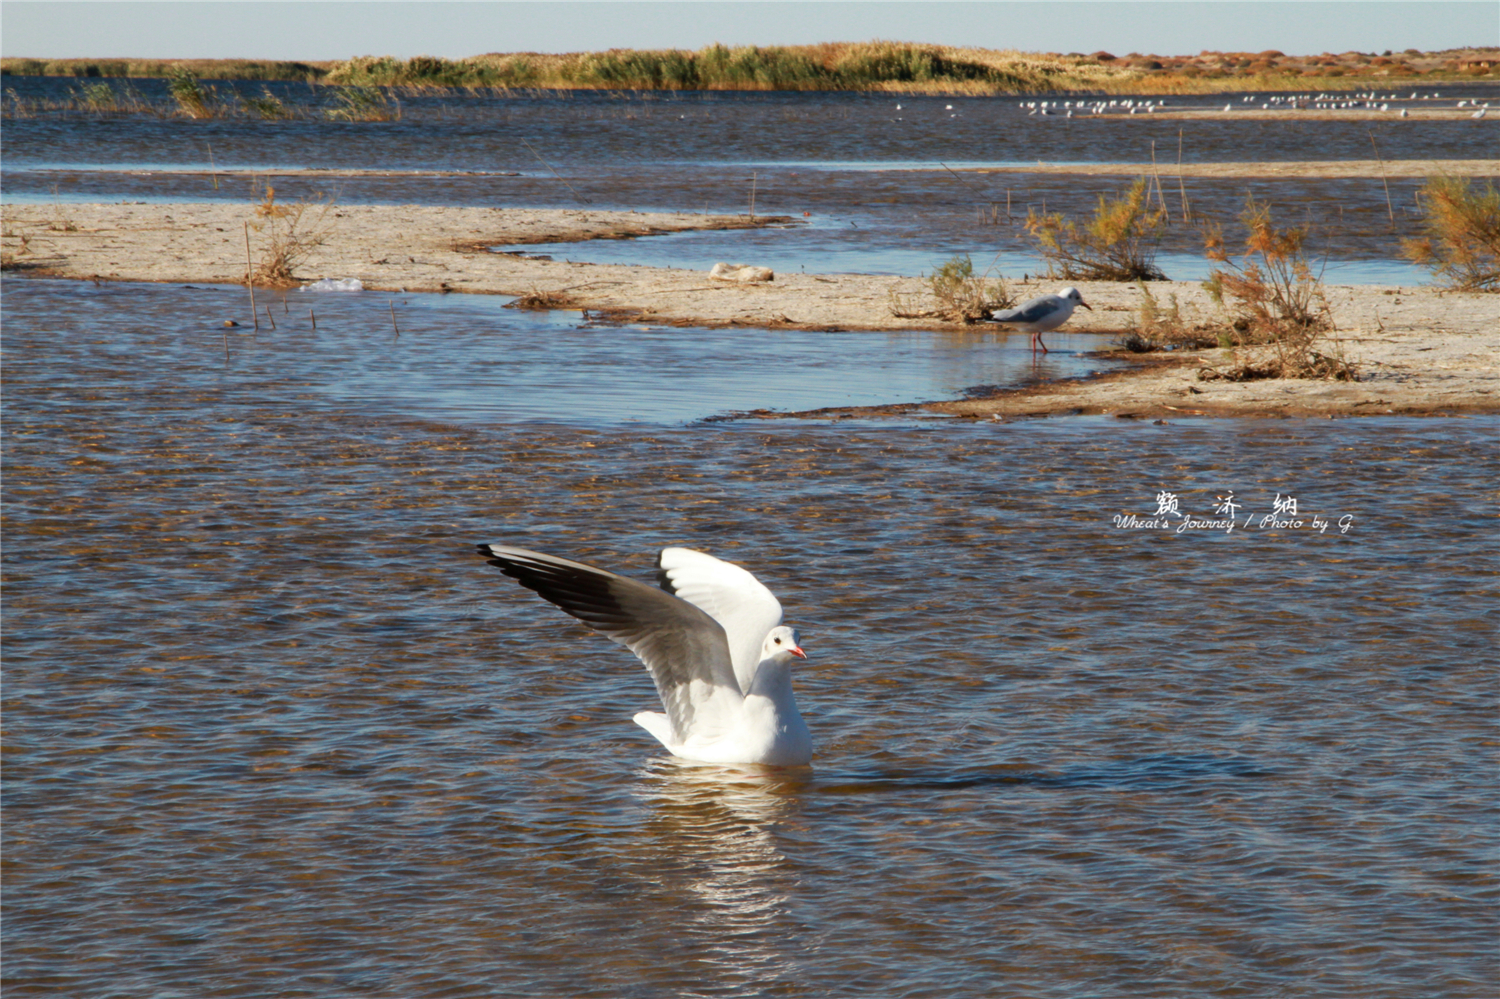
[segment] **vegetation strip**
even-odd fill
[[[422,56],[404,60],[370,56],[331,62],[6,58],[0,61],[0,74],[87,77],[164,77],[224,80],[293,81],[360,87],[549,89],[923,92],[982,95],[1082,91],[1101,93],[1210,93],[1234,90],[1346,89],[1440,80],[1495,80],[1500,63],[1500,48],[1486,47],[1430,52],[1415,50],[1290,56],[1278,50],[1257,52],[1203,52],[1189,57],[1131,53],[1121,58],[1109,52],[1054,54],[882,41],[793,46],[709,46],[696,51],[619,49],[564,54],[494,53],[456,60]]]

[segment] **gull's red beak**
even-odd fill
[[[798,646],[793,646],[787,651],[791,654],[801,659],[807,660],[807,654]]]
[[[1092,311],[1091,307],[1084,301],[1080,297],[1078,304],[1079,306]]]

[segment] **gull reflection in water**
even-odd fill
[[[790,818],[807,775],[775,768],[703,764],[674,759],[656,759],[640,770],[639,796],[650,812],[645,828],[657,861],[659,884],[676,901],[679,924],[687,930],[694,955],[739,985],[759,987],[791,977],[794,959],[813,944],[790,910],[791,891],[797,880],[795,868],[779,847],[774,827]]]

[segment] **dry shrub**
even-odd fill
[[[1307,227],[1279,229],[1274,226],[1269,203],[1258,203],[1249,195],[1239,219],[1247,231],[1244,251],[1238,262],[1230,258],[1220,226],[1210,224],[1205,233],[1206,255],[1223,266],[1213,269],[1204,287],[1216,303],[1224,307],[1226,296],[1233,300],[1238,343],[1271,343],[1296,334],[1330,328],[1332,324],[1320,277],[1314,274],[1306,256]]]
[[[1231,299],[1234,315],[1221,343],[1226,347],[1265,346],[1248,361],[1234,354],[1234,364],[1223,370],[1204,368],[1200,378],[1238,380],[1273,377],[1359,380],[1356,370],[1345,358],[1337,340],[1328,340],[1328,354],[1316,348],[1334,328],[1321,278],[1313,272],[1306,253],[1308,227],[1275,228],[1269,203],[1259,203],[1250,195],[1239,218],[1247,233],[1244,251],[1238,262],[1230,258],[1219,226],[1209,226],[1205,233],[1206,254],[1222,266],[1211,271],[1203,286],[1220,307]]]
[[[266,185],[261,203],[256,206],[255,214],[260,221],[251,223],[251,228],[267,236],[270,242],[252,276],[254,283],[278,287],[287,287],[298,283],[294,270],[325,242],[333,229],[332,202],[321,198],[309,202],[300,200],[291,204],[280,204],[275,201],[274,187]]]
[[[1423,210],[1422,238],[1403,240],[1403,251],[1409,259],[1432,270],[1435,276],[1456,290],[1500,292],[1500,193],[1491,180],[1482,189],[1472,188],[1468,178],[1430,177],[1420,192],[1419,200]]]
[[[1154,263],[1155,255],[1168,219],[1165,209],[1151,207],[1148,180],[1141,176],[1124,193],[1114,198],[1101,194],[1093,217],[1081,227],[1060,213],[1041,214],[1031,211],[1025,223],[1028,233],[1037,241],[1039,253],[1049,263],[1049,275],[1065,279],[1122,281],[1165,280],[1166,276]]]
[[[1002,277],[989,278],[989,272],[976,276],[970,256],[963,254],[952,258],[939,267],[928,280],[929,289],[936,304],[935,308],[923,309],[914,300],[915,296],[902,297],[892,288],[890,294],[892,315],[902,318],[942,318],[957,322],[971,323],[987,318],[991,310],[1007,308],[1015,304]]]

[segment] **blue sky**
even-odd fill
[[[1287,3],[1233,0],[1186,2],[713,2],[706,0],[671,2],[292,2],[24,2],[7,0],[0,7],[0,52],[7,56],[83,57],[340,59],[363,54],[460,57],[488,52],[598,50],[612,47],[696,49],[714,42],[763,45],[883,39],[1040,51],[1190,54],[1204,49],[1254,51],[1275,48],[1291,54],[1416,48],[1427,50],[1500,43],[1500,3],[1408,0]]]

